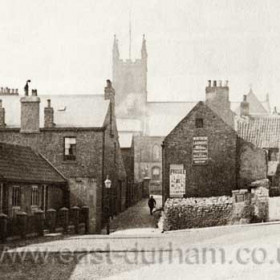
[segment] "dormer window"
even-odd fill
[[[195,123],[196,128],[203,128],[203,119],[201,118],[196,118]]]

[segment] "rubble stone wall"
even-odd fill
[[[218,197],[198,198],[185,198],[167,199],[164,207],[163,228],[165,230],[173,230],[189,228],[206,227],[224,225],[228,224],[228,221],[231,220],[232,210],[233,207],[232,198],[228,196],[222,196]]]
[[[159,227],[165,231],[191,228],[195,228],[216,226],[238,224],[245,224],[257,222],[263,222],[268,221],[269,206],[268,187],[268,179],[264,179],[253,182],[250,186],[251,190],[245,189],[241,189],[232,191],[232,197],[228,196],[205,197],[180,198],[170,198],[166,200],[164,207],[164,211],[159,222]]]

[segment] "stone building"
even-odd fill
[[[179,124],[164,138],[162,155],[163,159],[163,202],[169,197],[202,197],[230,195],[232,190],[246,188],[255,180],[266,178],[267,174],[267,164],[265,152],[239,137],[233,128],[203,102],[199,102]]]
[[[238,135],[248,141],[252,142],[256,146],[266,151],[268,159],[268,177],[270,181],[271,185],[270,191],[271,191],[270,195],[280,195],[280,168],[279,164],[280,160],[280,155],[279,151],[280,147],[280,117],[277,113],[270,116],[257,116],[237,119],[236,127]]]
[[[106,210],[110,204],[111,214],[117,214],[124,207],[126,196],[126,176],[118,140],[118,133],[116,125],[114,98],[115,93],[109,81],[104,95],[56,95],[50,96],[44,95],[38,96],[36,90],[32,90],[32,96],[1,96],[3,104],[0,109],[0,141],[27,146],[42,154],[53,166],[67,178],[70,191],[70,204],[79,206],[86,205],[90,206],[90,232],[99,232]],[[104,182],[107,176],[112,182],[111,199],[108,201],[104,194]],[[39,109],[41,103],[45,106],[44,110]]]
[[[170,101],[158,102],[149,100],[149,96],[147,87],[148,73],[148,54],[145,37],[143,37],[140,58],[135,60],[130,58],[125,60],[120,58],[120,53],[117,39],[115,35],[112,56],[113,65],[112,70],[113,76],[113,80],[116,90],[116,114],[121,148],[129,148],[133,142],[135,154],[134,159],[134,179],[136,183],[141,182],[148,176],[151,180],[151,190],[157,190],[156,185],[162,185],[161,174],[159,180],[155,180],[153,186],[153,173],[155,178],[159,168],[162,174],[162,165],[161,156],[159,161],[154,161],[153,150],[153,146],[157,147],[161,147],[162,141],[174,127],[181,120],[193,109],[197,102],[174,102]],[[228,82],[214,81],[209,81],[206,91],[205,100],[207,105],[223,119],[228,124],[232,127],[235,127],[236,119],[241,113],[242,102],[231,102],[230,98]],[[251,89],[247,96],[247,100],[251,108],[250,114],[266,116],[270,114],[269,99],[268,94],[265,101],[261,102]],[[142,152],[143,156],[139,156]]]
[[[40,154],[35,152],[29,147],[15,145],[4,143],[0,143],[0,213],[4,213],[10,217],[14,216],[19,211],[23,211],[30,214],[39,209],[43,209],[45,211],[50,208],[57,210],[62,207],[69,207],[69,192],[66,178],[59,172]]]

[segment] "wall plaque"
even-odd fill
[[[192,152],[193,160],[193,164],[198,165],[202,165],[207,164],[208,160],[208,137],[193,137],[193,154]]]

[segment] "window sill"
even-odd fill
[[[63,160],[62,163],[64,164],[68,164],[73,165],[77,164],[77,161],[75,160]]]

